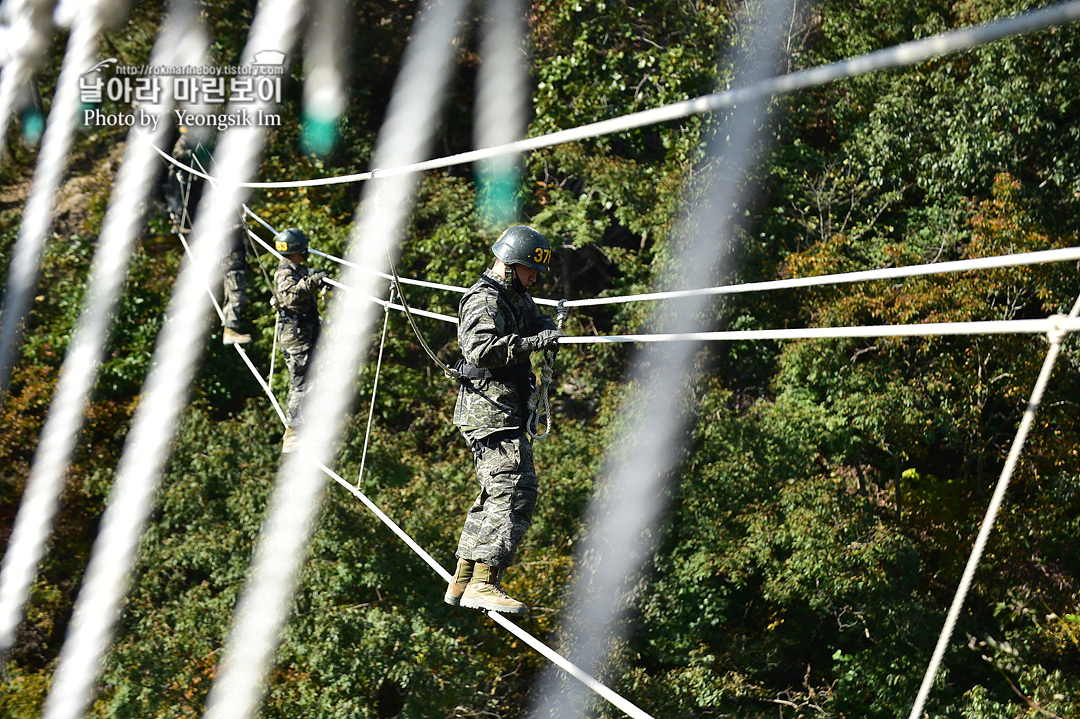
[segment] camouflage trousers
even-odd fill
[[[223,282],[223,302],[224,326],[236,330],[241,328],[241,317],[246,299],[246,273],[242,270],[229,270],[224,273]]]
[[[298,427],[302,421],[301,412],[302,401],[310,386],[309,371],[311,367],[313,351],[319,336],[319,324],[309,326],[291,319],[282,319],[279,340],[289,373],[289,390],[285,407],[286,423],[287,427]]]
[[[467,514],[456,553],[459,558],[482,562],[491,566],[506,568],[513,563],[520,542],[531,521],[537,498],[538,484],[533,461],[532,440],[521,430],[497,433],[481,438],[470,436],[470,431],[462,430],[473,451],[476,471],[481,490]]]
[[[236,330],[240,329],[243,310],[246,303],[246,274],[248,266],[244,236],[240,234],[239,238],[234,238],[232,245],[222,258],[221,267],[223,274],[223,304],[224,326]]]

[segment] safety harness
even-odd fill
[[[460,384],[467,385],[475,380],[492,379],[503,383],[517,385],[520,397],[526,398],[526,405],[530,413],[525,428],[534,439],[542,439],[548,435],[553,425],[548,394],[552,379],[555,351],[547,349],[539,386],[528,362],[497,368],[480,368],[462,359],[453,368],[446,364],[430,349],[415,323],[411,310],[402,292],[401,283],[388,247],[387,256],[392,277],[407,320],[423,349],[448,378],[457,380]],[[480,278],[496,289],[500,296],[508,305],[513,306],[503,287],[486,275]],[[557,313],[557,328],[560,332],[567,313],[564,299],[559,302]],[[541,435],[538,431],[541,416],[546,417],[545,430]]]

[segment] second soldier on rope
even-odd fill
[[[544,235],[530,227],[519,225],[508,228],[491,247],[497,260],[465,294],[459,305],[458,341],[465,359],[459,365],[461,385],[453,417],[472,449],[480,492],[467,513],[457,549],[457,566],[443,599],[449,604],[510,614],[525,614],[526,605],[508,596],[501,588],[502,574],[514,561],[520,541],[531,522],[539,487],[534,467],[532,441],[525,428],[529,413],[527,403],[536,381],[530,363],[530,353],[556,348],[560,334],[553,319],[539,312],[528,291],[549,264],[552,254]]]
[[[223,288],[223,300],[222,307],[224,318],[223,341],[224,345],[245,344],[251,341],[251,335],[242,331],[244,312],[247,304],[246,295],[246,274],[249,268],[247,260],[247,227],[240,219],[229,228],[229,246],[222,258]]]
[[[279,317],[279,340],[289,373],[289,390],[285,408],[286,428],[283,438],[282,453],[296,451],[296,430],[302,422],[301,405],[311,381],[312,356],[320,334],[321,326],[318,308],[318,293],[327,276],[326,272],[313,269],[306,265],[309,239],[300,228],[288,228],[275,235],[275,248],[283,257],[274,275],[274,301]]]

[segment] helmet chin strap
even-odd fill
[[[504,281],[520,294],[525,294],[529,291],[527,289],[520,280],[517,273],[514,269],[514,265],[504,263]]]

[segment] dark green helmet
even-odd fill
[[[541,273],[546,271],[551,258],[551,250],[544,236],[536,230],[530,227],[522,225],[518,225],[507,228],[492,246],[492,251],[497,258],[507,265],[521,264]]]
[[[309,240],[305,233],[300,229],[295,227],[283,230],[276,235],[274,239],[275,250],[284,255],[299,254],[307,255],[308,251],[308,246]]]

